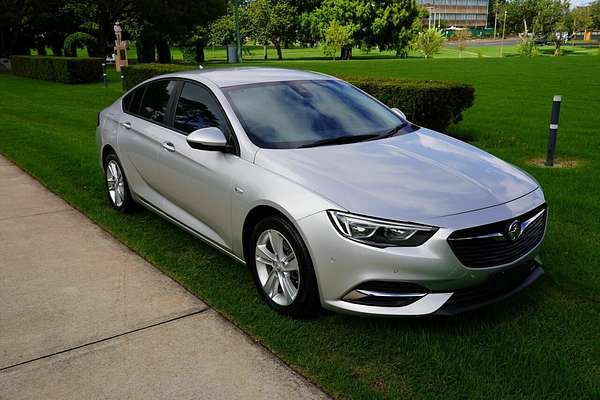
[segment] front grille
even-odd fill
[[[544,234],[547,216],[547,208],[545,204],[516,218],[482,226],[455,231],[448,238],[448,242],[455,255],[463,265],[472,268],[480,268],[497,266],[514,262],[528,253],[540,243]],[[524,228],[519,238],[513,241],[509,240],[506,233],[509,225],[517,219],[521,224],[531,221],[529,225]]]

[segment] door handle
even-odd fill
[[[121,126],[128,130],[129,130],[133,127],[132,126],[130,122],[123,122],[122,121]]]
[[[162,147],[166,150],[170,152],[175,152],[175,146],[170,142],[163,142],[162,145]]]

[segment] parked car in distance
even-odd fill
[[[156,77],[139,84],[98,115],[97,141],[111,206],[123,213],[139,203],[249,267],[260,295],[272,309],[293,316],[307,316],[322,308],[356,314],[396,316],[403,315],[453,314],[499,301],[527,287],[544,272],[536,256],[546,231],[547,207],[540,185],[525,172],[475,147],[448,136],[410,123],[400,110],[392,109],[355,87],[336,78],[317,73],[271,68],[232,68],[182,72]]]

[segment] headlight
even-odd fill
[[[394,247],[398,246],[409,247],[419,246],[428,240],[436,232],[438,228],[422,225],[403,223],[399,223],[354,215],[339,211],[329,210],[328,214],[332,222],[338,231],[345,237],[366,244],[382,248],[387,247]]]

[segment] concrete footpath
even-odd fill
[[[268,398],[307,399],[327,398],[323,393],[196,298],[105,232],[0,155],[0,399],[264,399]]]

